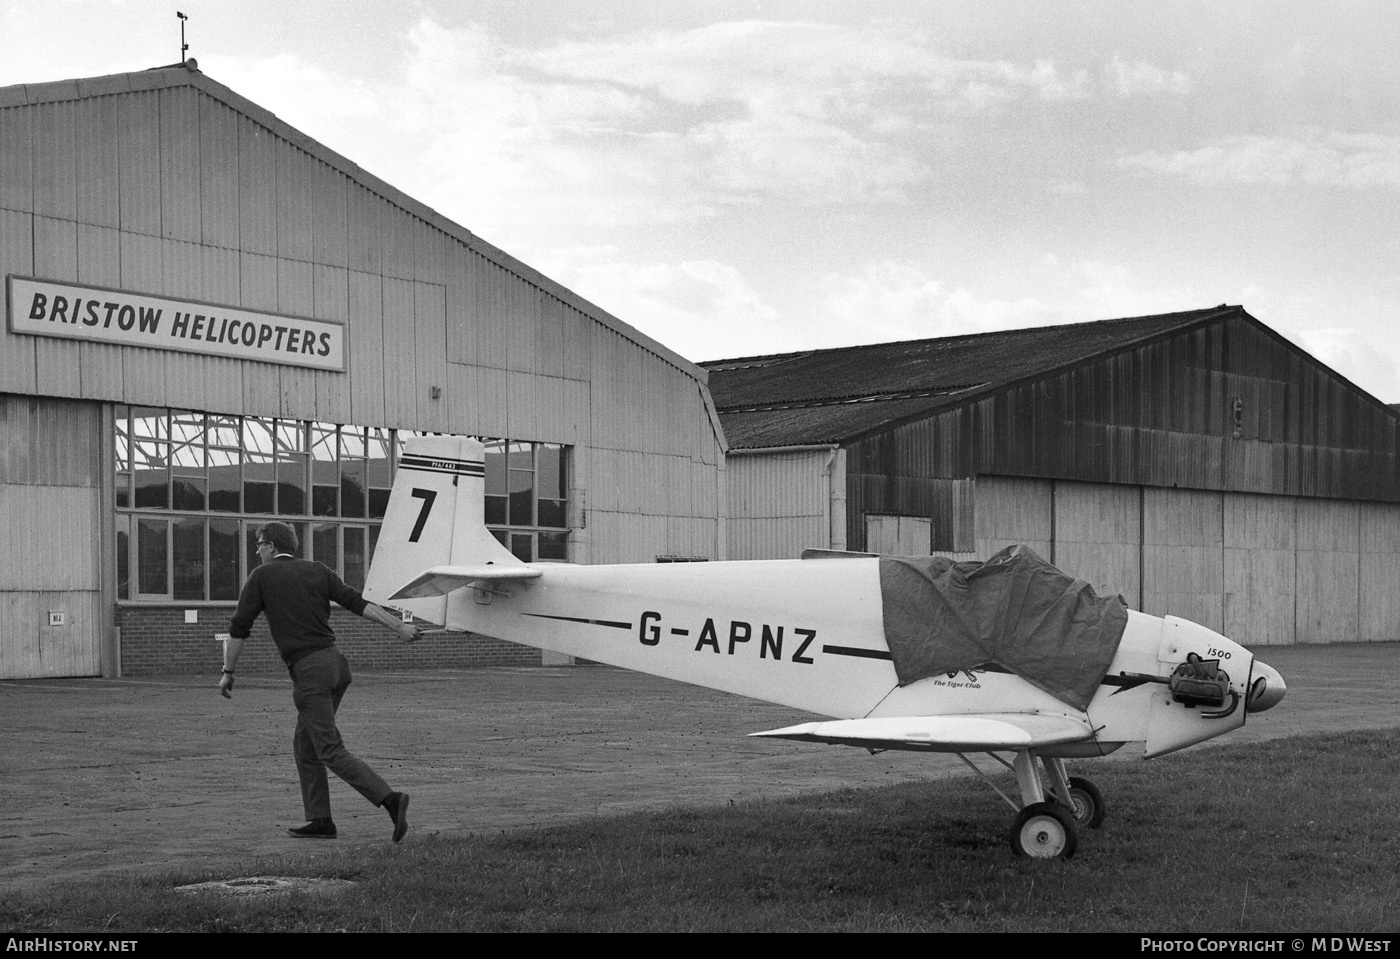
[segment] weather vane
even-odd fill
[[[188,49],[188,45],[185,41],[185,22],[189,18],[182,12],[177,11],[177,16],[181,22],[181,46],[180,63],[185,62],[185,55]]]

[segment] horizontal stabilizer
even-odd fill
[[[397,590],[389,599],[407,599],[446,595],[456,589],[479,583],[486,585],[514,582],[524,582],[538,579],[543,574],[540,570],[519,566],[504,566],[490,565],[464,566],[444,565],[430,568]]]
[[[800,741],[857,746],[872,749],[896,749],[941,752],[972,752],[1027,749],[1090,740],[1094,732],[1087,721],[1068,716],[1008,713],[993,714],[895,717],[815,722],[750,734],[756,737],[773,737]]]

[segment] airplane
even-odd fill
[[[597,565],[520,561],[484,525],[484,444],[466,437],[424,436],[405,443],[364,592],[366,597],[451,630],[466,631],[783,705],[829,718],[750,735],[866,748],[958,754],[1016,811],[1007,837],[1013,853],[1039,859],[1072,857],[1081,827],[1098,828],[1107,812],[1103,794],[1089,779],[1067,775],[1065,761],[1108,755],[1128,743],[1141,743],[1147,759],[1222,735],[1281,701],[1287,689],[1282,676],[1243,647],[1196,622],[1130,611],[1119,597],[1104,598],[1021,547],[1005,550],[984,563],[959,564],[935,557],[895,558],[817,550],[793,560]],[[1014,772],[1020,802],[998,788],[967,754],[987,754]]]

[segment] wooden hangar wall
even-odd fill
[[[244,542],[259,522],[278,517],[298,525],[309,550],[347,575],[363,575],[388,487],[394,442],[412,430],[500,439],[487,458],[498,496],[487,501],[512,548],[578,562],[652,561],[660,557],[721,558],[722,436],[699,368],[195,71],[177,67],[116,76],[0,89],[0,274],[9,280],[9,318],[0,343],[0,501],[9,548],[0,562],[0,676],[84,675],[208,669],[251,558]],[[359,663],[380,666],[540,661],[534,650],[462,636],[431,640],[406,651],[373,627],[337,610],[336,628]],[[270,643],[253,643],[251,666],[277,666]]]
[[[846,519],[844,548],[889,553],[930,553],[984,559],[1006,545],[1025,543],[1102,591],[1121,593],[1133,608],[1196,620],[1245,644],[1400,640],[1400,471],[1400,433],[1394,413],[1242,312],[1233,317],[1004,391],[960,407],[841,444],[847,466],[836,511]],[[735,558],[794,556],[802,546],[827,546],[819,518],[827,494],[817,453],[745,456],[734,450],[729,463],[732,532],[766,524],[773,530],[765,540],[730,539]],[[802,455],[810,461],[802,481],[792,474]]]

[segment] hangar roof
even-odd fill
[[[1241,307],[1224,305],[1209,309],[1046,327],[713,361],[699,364],[709,371],[709,386],[732,450],[840,443],[915,418],[1129,349],[1148,341],[1220,319],[1247,315]]]

